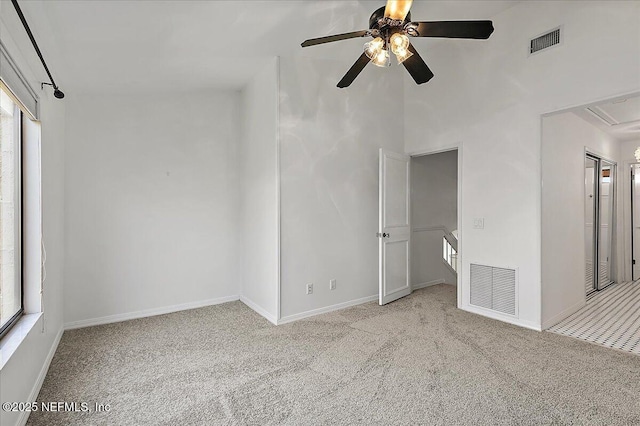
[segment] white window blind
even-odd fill
[[[0,41],[0,78],[4,84],[15,97],[14,101],[18,103],[25,113],[29,115],[34,119],[38,119],[38,98],[35,92],[28,83],[8,53],[4,45]]]

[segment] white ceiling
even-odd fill
[[[640,139],[640,93],[635,95],[616,98],[578,109],[574,113],[583,119],[606,133],[615,139],[621,141]]]
[[[371,12],[384,5],[386,1],[255,1],[147,1],[57,0],[20,3],[37,36],[46,30],[54,36],[39,43],[44,53],[63,89],[66,93],[129,93],[161,90],[172,91],[186,91],[207,88],[241,88],[269,56],[305,55],[345,61],[345,71],[362,51],[363,40],[356,39],[302,49],[299,45],[304,39],[345,32],[366,29]],[[413,20],[488,19],[515,4],[515,0],[502,1],[415,1],[411,11]],[[11,14],[5,3],[3,15]]]

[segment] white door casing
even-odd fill
[[[596,186],[597,180],[598,169],[596,160],[586,156],[585,163],[585,264],[585,277],[586,295],[596,290],[594,277],[595,269],[595,228],[596,212],[597,190]]]
[[[633,248],[632,259],[634,259],[632,279],[635,280],[640,279],[640,165],[633,165],[632,197],[633,227],[632,233],[633,239]]]
[[[411,293],[410,274],[410,157],[406,155],[393,153],[380,148],[379,163],[380,170],[379,178],[379,304],[383,305],[405,296]]]

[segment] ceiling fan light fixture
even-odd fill
[[[402,55],[408,51],[409,43],[410,43],[409,39],[407,35],[400,32],[395,32],[390,38],[390,43],[392,52],[397,55]],[[408,57],[411,55],[407,56]]]
[[[336,87],[347,88],[371,61],[375,66],[390,67],[390,57],[392,52],[418,85],[426,83],[433,78],[434,74],[411,43],[408,37],[435,38],[475,39],[488,39],[494,30],[492,21],[488,20],[444,21],[412,21],[410,9],[413,0],[387,0],[387,5],[375,10],[370,16],[368,30],[363,30],[309,39],[302,42],[300,46],[305,47],[362,37],[370,37],[375,38],[364,45],[364,50],[338,83]]]
[[[407,49],[406,50],[398,52],[394,52],[396,56],[399,65],[400,64],[401,64],[406,60],[412,56],[413,56],[413,53]]]
[[[382,67],[389,67],[391,64],[389,50],[385,49],[383,49],[372,60],[372,63],[377,66]]]
[[[378,37],[371,41],[364,44],[364,51],[367,56],[368,57],[373,60],[383,51],[384,46],[384,42],[382,38]]]

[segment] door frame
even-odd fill
[[[640,244],[640,241],[634,241],[633,234],[633,197],[632,193],[633,189],[631,179],[631,167],[640,163],[634,159],[623,161],[622,190],[622,194],[627,194],[628,196],[623,196],[622,204],[623,212],[623,225],[625,242],[623,241],[625,250],[624,263],[624,270],[622,276],[623,281],[628,282],[633,281],[633,256],[634,244]]]
[[[610,284],[615,283],[618,272],[618,255],[617,250],[618,240],[616,231],[618,223],[617,217],[618,211],[618,197],[619,189],[618,174],[619,170],[617,161],[610,160],[607,156],[595,150],[585,147],[584,152],[584,158],[590,157],[596,159],[598,166],[598,180],[596,206],[596,217],[594,217],[594,225],[597,221],[597,227],[593,226],[597,230],[597,234],[594,240],[594,252],[596,256],[597,264],[594,264],[594,272],[595,288],[587,296],[595,291],[599,291],[607,288]],[[600,170],[602,170],[602,162],[610,163],[614,170],[614,179],[612,179],[613,185],[611,221],[610,255],[612,259],[610,263],[610,283],[601,288],[599,285],[600,263],[599,254],[599,248],[601,224],[600,217],[600,187],[601,181]],[[585,170],[585,180],[586,178],[586,168]]]
[[[590,153],[585,149],[584,159],[593,161],[595,165],[594,169],[593,196],[593,212],[592,235],[591,237],[592,241],[591,248],[592,276],[591,289],[584,294],[588,297],[598,290],[599,268],[598,262],[599,258],[599,244],[600,218],[600,201],[600,178],[601,158]],[[584,181],[587,182],[587,168],[585,165],[584,172]],[[586,225],[587,221],[585,216],[585,240],[586,238]],[[585,252],[585,263],[589,260]],[[585,196],[584,204],[586,207],[586,191]]]
[[[461,141],[450,145],[446,145],[438,148],[432,148],[405,153],[410,157],[413,158],[453,151],[457,151],[457,219],[458,241],[458,248],[457,252],[458,260],[458,266],[456,287],[457,293],[457,307],[462,309],[463,303],[463,294],[469,299],[469,292],[464,293],[462,290],[463,275],[465,270],[464,266],[463,235],[464,235],[462,218],[463,206],[462,202],[463,176],[463,143]],[[467,300],[466,302],[467,306],[471,300]],[[413,191],[410,185],[410,191]]]

